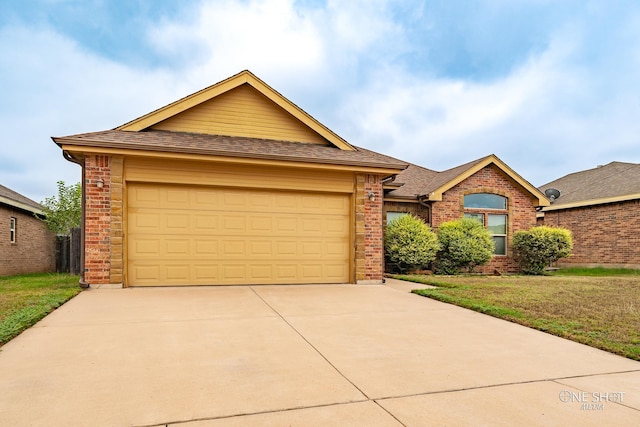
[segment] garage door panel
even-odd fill
[[[141,238],[132,243],[132,250],[141,257],[157,257],[161,256],[161,243],[160,239],[145,239]]]
[[[193,225],[195,233],[202,234],[214,234],[218,232],[219,228],[219,219],[218,215],[208,214],[194,214],[193,217],[194,221]]]
[[[213,284],[218,283],[219,278],[218,269],[218,265],[213,265],[209,264],[203,265],[195,264],[193,269],[194,271],[193,284]]]
[[[155,207],[159,206],[160,202],[160,191],[158,188],[148,187],[138,187],[130,189],[129,194],[129,201],[139,207]]]
[[[129,213],[129,223],[130,227],[133,227],[133,230],[146,230],[146,232],[159,232],[160,230],[161,219],[159,213],[140,213],[133,209]]]
[[[164,248],[163,255],[174,257],[188,257],[192,253],[191,244],[190,240],[186,239],[171,239],[164,241]]]
[[[190,216],[185,213],[172,213],[164,215],[164,223],[163,223],[165,230],[161,230],[170,233],[186,233],[190,231]]]
[[[248,252],[250,256],[258,258],[263,257],[274,257],[274,242],[267,240],[250,240],[247,242],[249,248]]]
[[[219,241],[211,239],[209,240],[194,239],[194,248],[193,255],[196,257],[203,257],[212,258],[218,256],[218,249]]]
[[[325,273],[327,277],[331,279],[338,280],[348,274],[348,267],[343,263],[337,263],[331,264],[327,263],[325,266]]]
[[[196,206],[202,209],[215,210],[219,208],[220,206],[219,194],[216,192],[202,190],[193,190],[193,200]],[[190,198],[190,205],[193,204]]]
[[[348,195],[321,194],[179,186],[155,184],[128,184],[128,285],[141,286],[205,284],[334,283],[346,283],[349,277],[350,207]]]

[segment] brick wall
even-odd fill
[[[515,181],[496,166],[491,164],[466,179],[443,194],[443,201],[432,203],[432,226],[436,231],[438,226],[444,222],[461,218],[464,214],[464,195],[475,193],[489,193],[501,195],[508,199],[507,211],[491,211],[491,213],[498,213],[503,212],[508,215],[507,232],[507,256],[495,255],[488,265],[475,269],[479,272],[491,273],[497,270],[501,272],[519,272],[519,267],[512,256],[511,244],[514,231],[526,230],[536,225],[536,200]],[[483,210],[477,210],[477,212],[490,212]]]
[[[38,219],[31,213],[5,205],[0,205],[0,276],[30,273],[49,272],[55,272],[55,236],[47,228],[45,223]],[[10,243],[10,217],[16,218],[16,243]]]
[[[356,230],[355,236],[356,240],[355,260],[356,266],[356,283],[378,283],[382,282],[384,264],[382,208],[383,204],[383,193],[381,176],[358,174],[356,178],[356,204],[355,208]],[[369,198],[369,193],[373,193],[375,199],[372,202]]]
[[[87,155],[85,159],[85,274],[85,281],[91,285],[96,284],[110,284],[111,248],[111,190],[112,186],[111,177],[111,157],[102,155]],[[100,180],[103,184],[102,189],[97,185]]]
[[[581,266],[604,266],[636,268],[640,268],[640,200],[629,201],[545,212],[544,218],[541,223],[548,226],[557,226],[566,228],[572,231],[574,247],[571,256],[558,261],[558,265]]]

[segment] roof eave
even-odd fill
[[[53,138],[63,150],[71,155],[86,153],[101,153],[143,156],[153,153],[155,157],[168,157],[175,158],[176,153],[187,156],[196,156],[203,160],[241,159],[251,159],[267,161],[284,162],[297,165],[310,164],[339,166],[370,170],[375,168],[375,173],[384,175],[397,174],[407,166],[403,164],[395,165],[364,161],[360,162],[321,158],[294,158],[286,156],[231,152],[220,150],[197,150],[174,147],[170,149],[164,147],[146,146],[142,147],[134,144],[118,143],[117,147],[101,141],[76,141],[64,138]]]
[[[635,193],[631,194],[604,198],[593,199],[574,202],[570,203],[558,204],[557,201],[553,204],[551,204],[543,208],[542,211],[545,212],[560,210],[598,205],[611,203],[622,202],[640,199],[640,193]]]
[[[43,210],[14,200],[0,195],[0,203],[25,211],[38,215],[44,215]]]

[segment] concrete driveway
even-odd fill
[[[392,281],[382,286],[337,285],[105,289],[87,290],[0,350],[0,425],[93,426],[140,426],[171,425],[195,427],[210,426],[282,425],[319,426],[339,425],[388,426],[452,425],[495,426],[531,425],[632,426],[640,425],[640,363],[497,319],[407,293],[414,286]]]

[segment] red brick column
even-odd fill
[[[364,208],[365,222],[364,226],[365,236],[365,281],[370,281],[381,282],[383,278],[384,264],[383,229],[383,190],[381,177],[374,175],[366,175],[364,185],[364,193],[365,201]]]
[[[91,285],[98,284],[110,284],[110,264],[111,210],[110,196],[111,182],[111,156],[95,155],[87,155],[85,159],[85,245],[85,281]]]
[[[355,253],[356,275],[356,283],[362,284],[373,283],[381,283],[383,276],[383,227],[382,218],[383,194],[381,177],[374,175],[357,175],[356,180],[356,198],[355,209],[356,229],[355,234],[356,246]],[[369,199],[371,193],[373,200]]]

